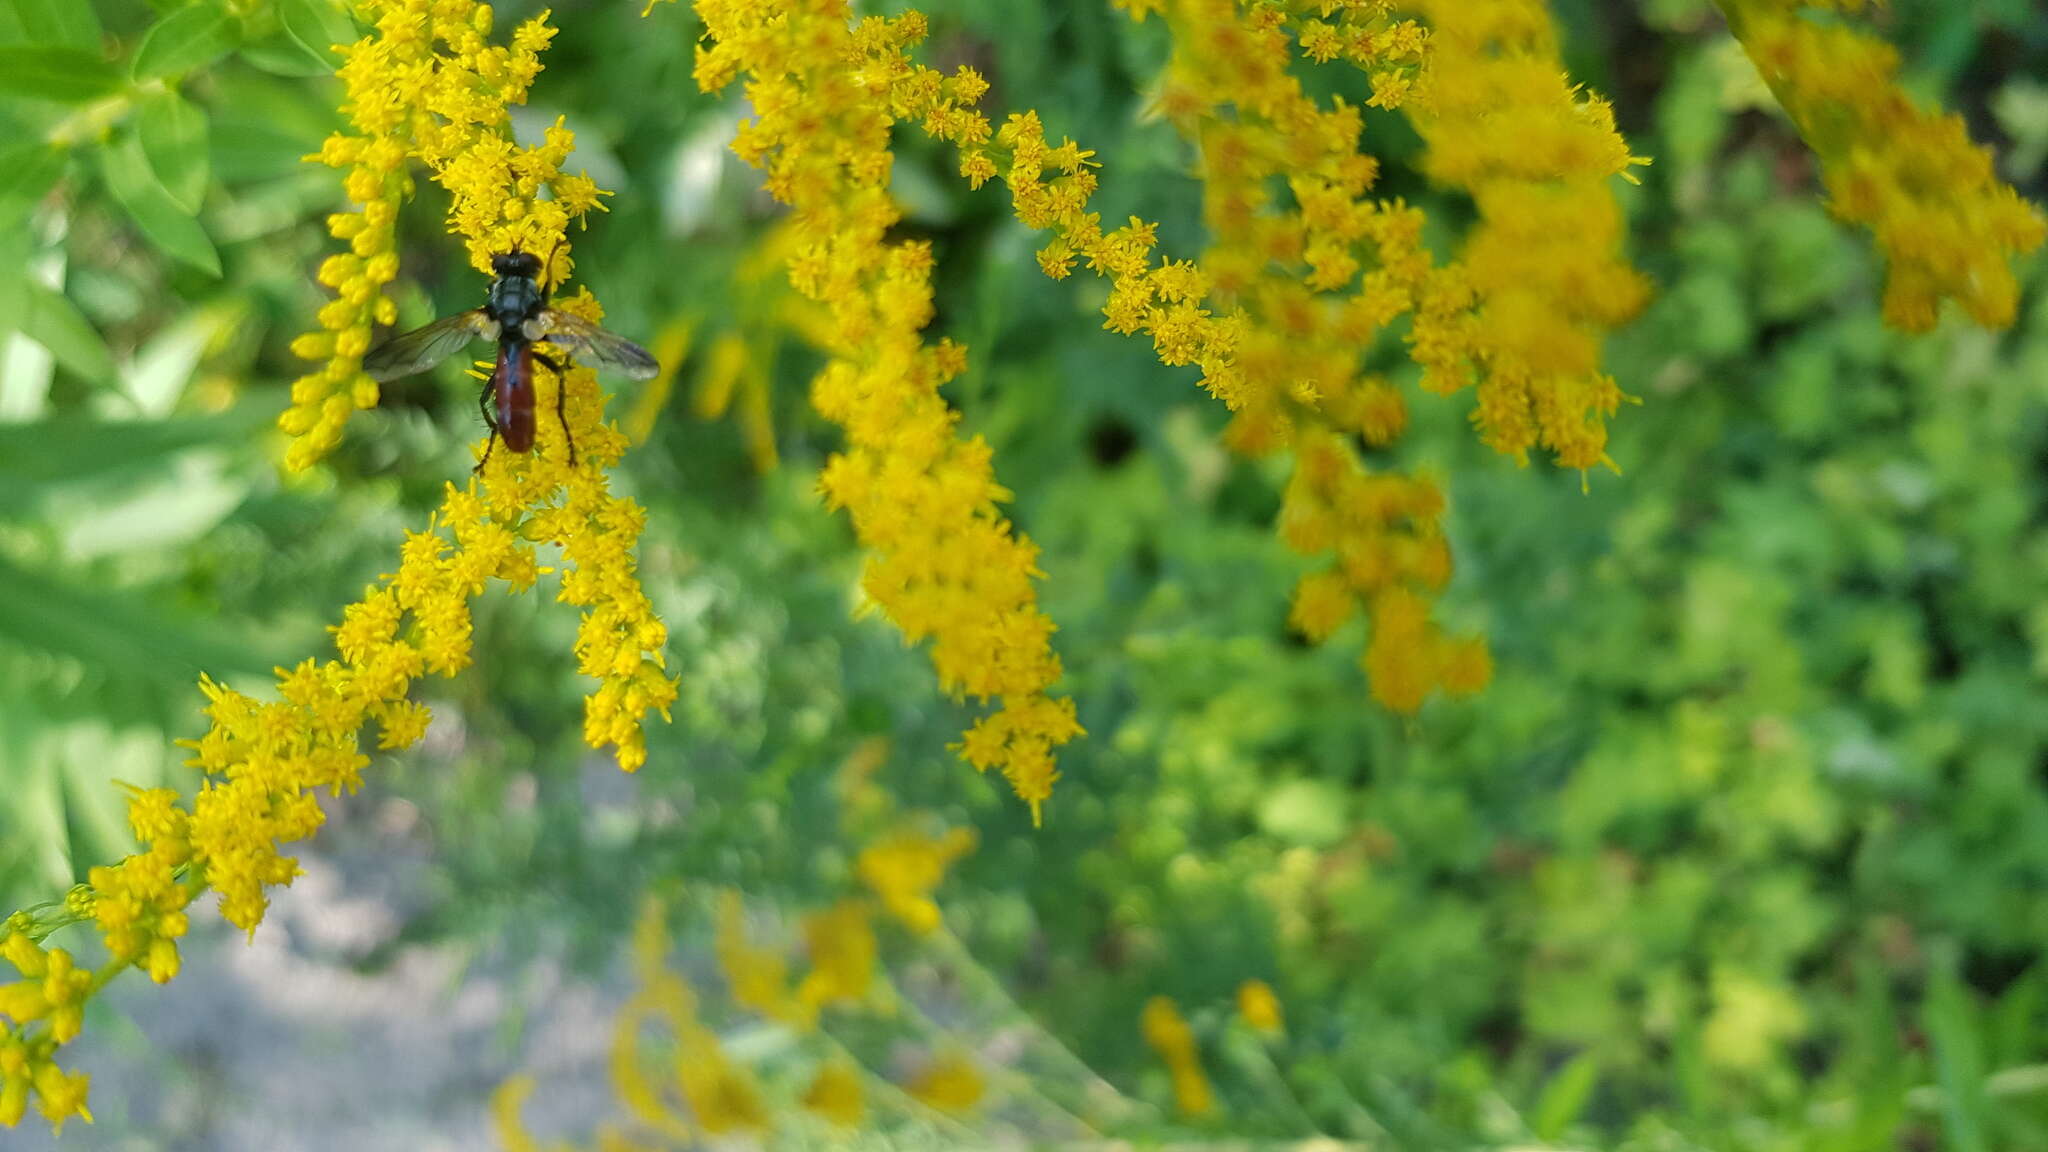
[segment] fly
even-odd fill
[[[560,348],[563,361],[573,352],[639,381],[656,376],[659,364],[645,349],[581,318],[547,306],[550,289],[542,283],[543,262],[530,253],[516,250],[492,257],[494,277],[483,307],[452,315],[387,341],[364,356],[363,370],[381,383],[425,371],[479,339],[498,343],[496,367],[479,395],[479,406],[492,435],[479,470],[498,439],[520,454],[532,449],[535,434],[533,368],[536,360],[556,377],[556,412],[563,429],[572,468],[577,460],[563,409],[563,364],[534,346],[543,343]]]

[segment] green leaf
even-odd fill
[[[0,149],[0,230],[12,229],[51,190],[63,172],[66,154],[57,148],[41,143],[25,143],[14,147]]]
[[[234,48],[238,39],[236,30],[222,11],[209,4],[201,3],[175,10],[154,25],[144,36],[135,53],[132,71],[137,79],[182,75],[210,63]]]
[[[214,276],[221,274],[218,255],[203,229],[155,176],[139,141],[130,134],[101,150],[101,172],[110,191],[146,236],[168,255]]]
[[[73,659],[97,672],[133,683],[139,680],[159,683],[192,682],[204,670],[219,675],[256,672],[267,666],[261,655],[196,621],[169,615],[150,597],[125,589],[92,586],[71,577],[27,569],[0,559],[0,636],[37,650]]]
[[[334,0],[283,0],[279,8],[288,36],[329,69],[339,60],[332,46],[351,43],[358,38],[358,31],[353,21]]]
[[[98,481],[160,468],[165,457],[201,446],[246,445],[251,435],[275,416],[251,404],[220,415],[147,421],[112,421],[53,419],[0,425],[0,513],[17,514],[27,511],[40,490],[59,483]]]
[[[22,317],[21,333],[48,350],[57,362],[73,373],[97,383],[112,382],[116,375],[116,366],[102,338],[67,296],[38,282],[30,281],[26,286],[27,304]]]
[[[9,6],[13,9],[29,40],[68,45],[96,52],[100,46],[103,32],[89,0],[10,0]]]
[[[204,111],[175,92],[166,91],[151,97],[140,106],[136,131],[151,170],[175,202],[187,212],[196,213],[201,206],[209,173],[208,122]]]
[[[284,31],[243,45],[239,59],[270,75],[299,79],[331,74],[334,66],[323,56],[311,56],[300,42]]]
[[[1983,1058],[1972,999],[1957,973],[1956,949],[1946,944],[1936,950],[1923,1019],[1932,1046],[1943,1126],[1947,1139],[1943,1146],[1957,1152],[1987,1152]]]
[[[1600,1068],[1593,1054],[1587,1051],[1569,1061],[1549,1079],[1538,1098],[1532,1119],[1532,1131],[1543,1143],[1555,1143],[1562,1140],[1566,1132],[1584,1111],[1598,1083]]]
[[[69,104],[83,103],[111,94],[120,87],[122,79],[118,69],[95,52],[60,44],[30,43],[0,46],[0,93]]]

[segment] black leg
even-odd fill
[[[492,408],[492,404],[495,388],[495,377],[485,381],[479,396],[479,405],[485,423],[490,431],[490,438],[487,444],[486,452],[473,470],[480,473],[487,463],[499,437],[499,430]]]
[[[573,469],[577,464],[577,455],[572,434],[566,422],[565,408],[566,378],[561,365],[545,354],[536,350],[532,353],[536,360],[550,369],[556,378],[556,405],[557,415],[567,444],[569,463]]]

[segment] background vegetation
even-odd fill
[[[992,443],[1017,523],[1044,547],[1042,596],[1089,736],[1068,748],[1044,828],[946,751],[967,718],[889,629],[852,613],[859,556],[812,486],[837,433],[808,411],[807,307],[780,280],[775,212],[725,146],[740,110],[690,82],[688,10],[564,3],[528,124],[566,115],[592,176],[618,193],[576,253],[615,330],[642,338],[678,370],[613,408],[644,439],[618,481],[650,510],[641,572],[670,630],[684,698],[630,782],[586,772],[568,614],[543,595],[483,602],[476,669],[429,689],[438,721],[424,750],[380,762],[363,808],[397,795],[416,807],[434,878],[373,965],[420,941],[569,950],[594,973],[620,953],[643,893],[736,887],[767,908],[829,901],[851,868],[835,768],[865,756],[891,796],[978,832],[944,893],[951,931],[1031,1022],[1128,1096],[1172,1111],[1168,1084],[1137,1025],[1149,996],[1177,999],[1210,1049],[1219,1104],[1207,1118],[1146,1120],[1128,1135],[1348,1136],[1416,1150],[1542,1139],[1629,1148],[2048,1149],[2048,445],[2048,260],[2033,258],[2016,328],[1900,337],[1879,325],[1875,260],[1819,205],[1812,164],[1706,3],[1557,3],[1574,77],[1613,96],[1633,150],[1657,158],[1625,200],[1657,302],[1610,346],[1609,368],[1642,403],[1614,421],[1618,477],[1515,468],[1474,441],[1460,400],[1411,399],[1416,426],[1393,455],[1447,477],[1457,574],[1442,612],[1492,638],[1496,678],[1485,694],[1398,719],[1370,706],[1350,639],[1308,648],[1287,632],[1287,591],[1301,566],[1270,531],[1285,472],[1224,451],[1221,409],[1137,342],[1101,330],[1095,284],[1044,280],[997,191],[969,192],[924,140],[901,139],[896,187],[939,254],[939,330],[976,351],[951,399]],[[0,8],[0,319],[0,890],[8,907],[48,897],[130,846],[114,781],[187,783],[171,740],[198,732],[198,671],[260,687],[266,669],[325,649],[324,628],[470,464],[474,384],[453,369],[391,386],[323,471],[281,479],[272,424],[296,365],[284,345],[319,305],[320,217],[340,196],[328,169],[298,162],[337,124],[325,7],[6,0]],[[1167,249],[1199,248],[1198,196],[1173,129],[1141,114],[1164,34],[1100,6],[934,2],[929,59],[983,68],[993,109],[1027,106],[1101,153],[1103,215],[1159,218]],[[1964,113],[2026,195],[2048,199],[2048,20],[2030,3],[1899,1],[1880,17],[1923,92]],[[468,307],[482,287],[439,231],[439,192],[423,184],[403,251],[409,321]],[[1270,980],[1289,1016],[1268,1075],[1228,1057],[1235,988]],[[1442,253],[1467,215],[1404,168],[1417,143],[1395,116],[1369,118],[1393,193],[1426,205]],[[702,950],[709,915],[676,924]]]

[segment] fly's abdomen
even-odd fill
[[[527,452],[532,448],[535,432],[534,399],[531,350],[527,344],[512,339],[500,342],[496,371],[493,378],[496,415],[499,433],[507,447],[516,452]]]

